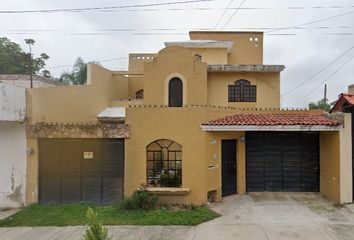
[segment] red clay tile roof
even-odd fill
[[[319,125],[336,126],[340,124],[338,122],[325,117],[324,115],[317,114],[295,113],[256,113],[254,114],[239,114],[218,119],[207,122],[209,123],[204,123],[201,125],[216,125],[220,126],[225,125],[252,125],[252,126],[256,125],[260,126],[271,125]]]
[[[354,95],[348,94],[344,94],[342,95],[345,100],[350,104],[354,104]]]
[[[342,108],[342,107],[347,104],[351,105],[350,106],[354,105],[354,95],[350,94],[348,94],[342,93],[341,95],[340,93],[339,99],[338,99],[333,107],[330,112],[335,112],[344,110]]]

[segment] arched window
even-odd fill
[[[256,102],[256,85],[251,85],[249,81],[244,79],[240,79],[240,80],[235,81],[234,85],[229,85],[228,88],[228,101],[231,102]]]
[[[151,187],[181,187],[182,183],[182,149],[181,145],[173,141],[165,139],[161,139],[150,143],[147,147],[147,185]]]
[[[181,79],[174,77],[176,78],[172,78],[169,82],[168,91],[168,103],[169,107],[182,107],[183,105],[183,83]]]

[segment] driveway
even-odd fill
[[[242,196],[233,196],[225,198],[223,202],[211,205],[212,209],[222,214],[221,217],[195,227],[165,226],[150,226],[146,227],[124,226],[116,226],[108,227],[110,235],[115,239],[133,239],[170,240],[174,239],[187,240],[226,240],[230,239],[243,240],[288,240],[292,239],[311,240],[354,240],[354,206],[336,206],[318,194],[310,193],[253,193]],[[38,228],[0,228],[0,240],[42,240],[80,239],[86,227],[67,227],[63,228],[53,227],[42,227]]]

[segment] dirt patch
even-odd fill
[[[310,210],[316,213],[320,214],[333,212],[334,210],[333,208],[329,208],[325,206],[319,205],[312,205],[308,207]]]

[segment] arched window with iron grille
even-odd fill
[[[229,85],[228,88],[228,101],[231,102],[256,102],[256,98],[257,92],[256,85],[251,85],[249,81],[244,79],[240,79],[240,80],[235,81],[234,85]]]
[[[147,147],[147,185],[151,187],[182,187],[182,146],[176,142],[166,139],[161,139],[150,143]]]

